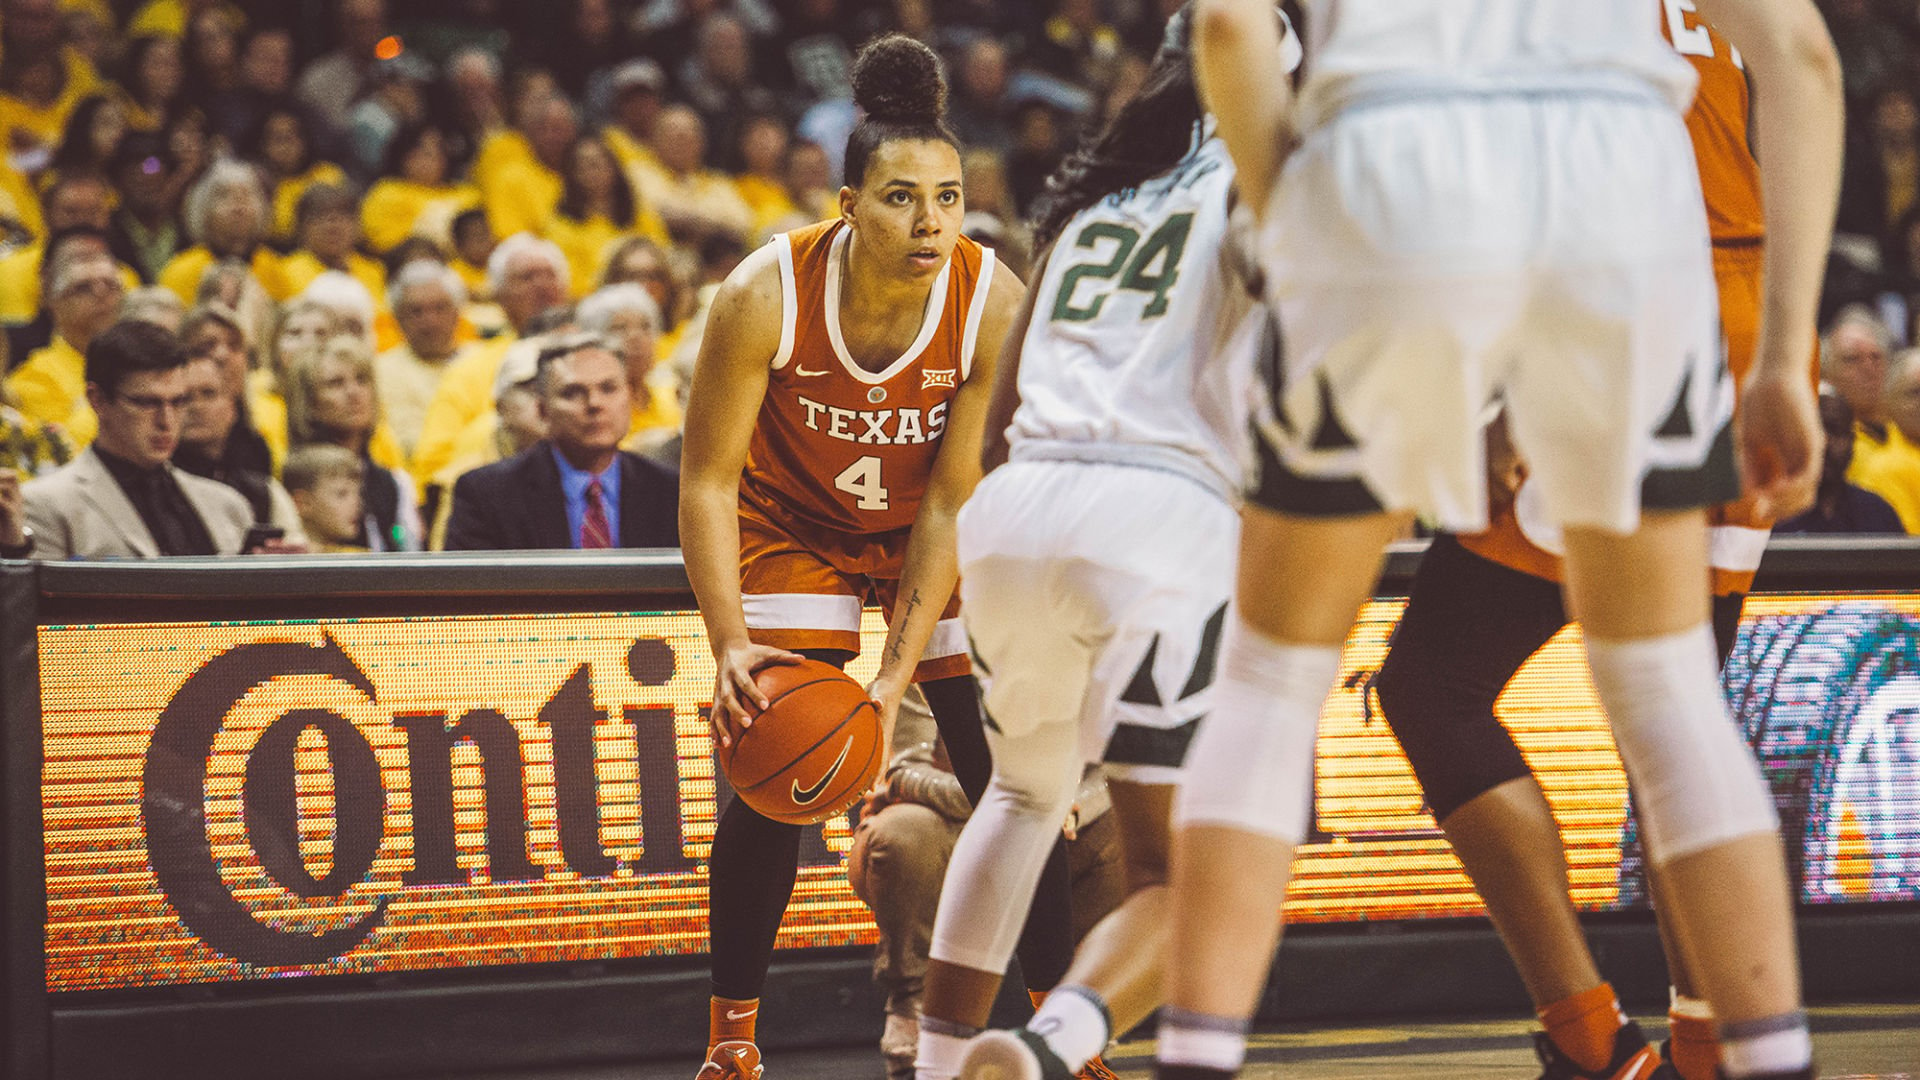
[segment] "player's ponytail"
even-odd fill
[[[845,158],[845,173],[848,185],[858,187],[863,182],[870,157],[885,143],[900,140],[944,142],[958,149],[960,143],[945,121],[947,89],[937,56],[925,45],[906,35],[892,32],[872,40],[859,51],[852,75],[854,98],[863,115],[849,137]]]
[[[1107,125],[1060,164],[1049,178],[1033,212],[1036,251],[1044,250],[1073,216],[1111,194],[1128,192],[1179,163],[1199,144],[1202,110],[1190,63],[1191,4],[1182,7],[1170,20],[1164,40],[1139,91],[1119,109]]]

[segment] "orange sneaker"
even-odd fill
[[[757,1046],[751,1042],[742,1040],[731,1040],[718,1043],[709,1054],[707,1060],[696,1075],[695,1080],[761,1080],[764,1071]]]
[[[1077,1075],[1076,1080],[1119,1080],[1117,1074],[1107,1067],[1099,1055],[1089,1060]]]
[[[1536,1052],[1544,1068],[1539,1080],[1659,1080],[1672,1074],[1670,1067],[1664,1064],[1658,1051],[1649,1045],[1638,1025],[1630,1022],[1621,1027],[1616,1035],[1613,1056],[1609,1063],[1598,1071],[1586,1071],[1566,1057],[1543,1031],[1535,1033]]]

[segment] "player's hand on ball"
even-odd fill
[[[717,742],[723,748],[729,748],[752,723],[754,717],[770,703],[756,685],[752,674],[767,665],[798,663],[804,659],[798,654],[773,647],[749,643],[727,649],[716,657],[717,677],[710,719]]]
[[[1736,415],[1736,433],[1745,490],[1756,502],[1755,510],[1775,520],[1783,520],[1806,510],[1815,500],[1823,462],[1823,438],[1814,393],[1804,372],[1783,371],[1778,367],[1757,366],[1744,389]]]

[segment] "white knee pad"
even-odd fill
[[[1717,652],[1711,627],[1705,624],[1669,637],[1610,642],[1587,639],[1586,646],[1594,684],[1607,711],[1646,835],[1649,860],[1657,865],[1746,836],[1777,831],[1778,819],[1767,785],[1755,759],[1727,712],[1717,678]]]
[[[1203,721],[1187,760],[1176,810],[1177,825],[1220,825],[1300,844],[1306,837],[1312,813],[1315,745],[1321,708],[1338,673],[1340,652],[1337,647],[1287,645],[1264,637],[1236,617],[1226,635],[1213,709]]]

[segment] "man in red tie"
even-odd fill
[[[455,486],[445,545],[447,550],[475,550],[642,547],[677,547],[677,476],[656,463],[619,449],[631,422],[631,389],[625,365],[611,346],[591,335],[568,335],[548,340],[540,351],[536,387],[549,436],[517,456],[464,474]]]

